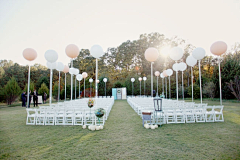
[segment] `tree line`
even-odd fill
[[[196,47],[191,44],[187,44],[184,40],[177,37],[169,38],[166,37],[162,34],[154,33],[140,35],[139,39],[132,41],[128,40],[117,47],[108,48],[105,54],[100,58],[98,63],[99,75],[99,95],[105,95],[105,83],[103,82],[103,78],[109,78],[106,84],[107,91],[107,95],[111,95],[112,88],[125,87],[127,88],[127,94],[132,96],[132,85],[131,78],[135,78],[134,87],[134,95],[140,95],[140,83],[138,80],[139,77],[148,77],[145,82],[147,95],[151,95],[150,86],[150,81],[151,63],[146,60],[144,56],[145,50],[150,47],[154,47],[158,49],[160,54],[157,60],[153,65],[153,70],[162,72],[164,70],[172,67],[175,62],[165,55],[161,53],[161,49],[165,46],[173,47],[175,46],[179,46],[183,47],[184,53],[183,58],[179,61],[186,62],[186,59]],[[22,66],[9,60],[0,60],[0,101],[8,103],[17,99],[22,91],[27,89],[28,66]],[[222,95],[224,99],[236,99],[240,100],[239,80],[240,72],[240,44],[236,43],[233,47],[228,49],[227,53],[221,56]],[[203,90],[203,97],[212,98],[219,98],[219,78],[218,61],[217,57],[210,56],[206,56],[201,61],[202,86]],[[89,49],[81,49],[79,55],[73,60],[73,67],[79,69],[80,73],[87,72],[88,76],[85,81],[86,96],[89,96],[89,89],[90,87],[89,78],[93,78],[95,80],[96,63],[95,58],[90,55]],[[35,88],[41,95],[45,91],[48,95],[50,72],[48,68],[39,64],[36,64],[31,67],[31,83],[30,88],[32,92]],[[190,66],[184,72],[184,97],[191,97],[191,75]],[[198,64],[193,68],[194,84],[194,97],[199,98],[199,76]],[[58,84],[58,71],[53,70],[53,97],[57,98]],[[171,97],[176,98],[176,77],[175,73],[170,77],[171,87]],[[61,91],[60,98],[64,99],[65,88],[64,73],[61,73],[60,89]],[[67,74],[67,90],[66,88],[67,98],[70,98],[70,74]],[[158,83],[158,93],[162,93],[162,80],[160,77]],[[181,82],[181,74],[179,74],[179,97],[182,97]],[[17,90],[14,97],[10,101],[8,97],[13,90]],[[7,90],[7,88],[10,84],[20,86],[13,89]],[[144,83],[142,80],[141,85],[141,95],[144,95]],[[82,79],[80,86],[82,92],[84,88],[83,80]],[[156,90],[156,85],[157,81],[154,75],[154,90]],[[77,88],[76,95],[78,98],[78,80],[77,83]],[[74,88],[73,97],[75,97],[75,86]],[[94,88],[92,94],[94,97]]]

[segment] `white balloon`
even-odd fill
[[[186,62],[188,65],[192,67],[196,65],[197,64],[197,60],[192,56],[191,55],[187,57]]]
[[[79,69],[75,68],[74,71],[74,75],[78,75],[79,73]]]
[[[56,62],[58,58],[58,53],[56,51],[52,50],[47,50],[44,55],[46,60],[51,63]]]
[[[165,77],[162,72],[160,75],[161,78],[164,78]]]
[[[155,76],[159,76],[160,74],[159,70],[158,72],[157,70],[155,73]]]
[[[107,78],[104,78],[103,81],[106,82],[107,82]]]
[[[56,70],[59,71],[63,71],[64,69],[64,64],[61,62],[57,62]]]
[[[47,67],[50,69],[56,69],[57,65],[57,63],[55,62],[53,63],[47,62]]]
[[[135,80],[135,78],[131,78],[131,82],[134,82]]]
[[[146,81],[147,79],[147,77],[143,77],[143,80]]]
[[[69,71],[70,74],[74,74],[75,72],[75,68],[70,68]]]
[[[89,82],[92,83],[93,81],[92,77],[91,79],[90,77]]]
[[[142,78],[140,76],[138,80],[141,81],[142,81]]]
[[[186,63],[182,62],[181,62],[177,65],[179,66],[179,70],[182,71],[186,70],[187,68],[187,67]]]
[[[175,63],[175,65],[174,63],[172,67],[174,71],[178,71],[179,69],[178,63]]]
[[[81,74],[78,74],[76,77],[78,81],[81,81],[82,79],[83,78]]]
[[[182,48],[178,47],[175,47],[170,50],[170,54],[169,55],[172,60],[176,61],[182,58],[183,54],[183,52]]]
[[[103,49],[100,45],[93,45],[90,50],[90,53],[93,57],[98,58],[102,56],[104,54]]]
[[[204,49],[200,47],[199,47],[195,49],[194,49],[192,53],[192,55],[196,60],[200,60],[204,58],[206,53]]]
[[[173,70],[171,69],[167,69],[166,71],[168,76],[171,76],[173,74]]]

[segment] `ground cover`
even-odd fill
[[[0,159],[240,159],[240,104],[229,101],[223,101],[224,109],[224,114],[225,122],[209,123],[179,124],[172,124],[164,125],[160,128],[153,130],[143,128],[141,119],[132,109],[128,104],[126,100],[117,100],[114,105],[103,130],[97,131],[90,131],[79,126],[30,126],[25,124],[26,118],[26,109],[20,106],[14,107],[0,107]],[[219,105],[217,101],[207,100],[203,102],[212,105]]]

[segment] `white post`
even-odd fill
[[[170,81],[170,75],[169,77],[169,99],[171,99],[171,94]]]
[[[144,98],[146,96],[145,91],[145,79],[144,82]]]
[[[72,100],[73,87],[72,89],[73,86],[73,75],[71,73],[71,102]],[[73,59],[71,59],[71,68],[73,68]]]
[[[49,101],[50,106],[51,106],[52,98],[52,76],[53,72],[52,74],[52,69],[50,69],[50,88]]]
[[[176,71],[176,89],[177,99],[178,101],[178,71]]]
[[[105,98],[106,96],[106,81],[105,83]]]
[[[65,74],[65,102],[66,100],[66,72]]]
[[[29,65],[28,78],[28,84],[27,97],[27,107],[28,109],[30,104],[29,103],[30,98],[29,100],[29,96],[30,84],[30,65]]]
[[[141,96],[141,80],[140,82],[140,98]]]
[[[202,93],[201,80],[201,72],[200,63],[200,59],[199,62],[199,73],[200,87],[200,93],[201,105],[202,103]]]
[[[75,77],[75,101],[76,99],[76,75]]]
[[[184,99],[184,89],[183,76],[183,70],[182,73],[182,89],[183,101]]]
[[[164,96],[164,78],[162,78],[162,93]]]
[[[165,82],[166,88],[165,86],[166,90],[166,99],[167,97],[167,78],[166,76]]]
[[[157,78],[157,93],[156,97],[158,97],[158,75]]]
[[[60,95],[60,70],[59,73],[59,78],[58,91],[58,101],[59,103]]]
[[[95,85],[96,86],[95,91],[95,96],[97,99],[98,91],[97,81],[98,79],[98,59],[96,57],[96,72]]]
[[[220,105],[222,105],[222,95],[221,82],[221,76],[220,63],[220,57],[218,57],[219,65],[219,80],[220,94]]]
[[[80,80],[79,82],[79,100],[80,98]]]
[[[85,77],[84,79],[84,99],[85,97]]]
[[[151,62],[151,97],[153,97],[153,62]]]
[[[191,66],[191,77],[192,89],[192,103],[193,101],[193,71]]]

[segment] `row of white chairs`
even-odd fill
[[[76,103],[80,104],[80,102],[71,101],[72,105],[67,105],[69,102],[64,105],[58,105],[58,104],[50,106],[41,106],[37,109],[28,108],[26,109],[27,113],[27,117],[26,124],[29,125],[90,125],[94,124],[98,125],[99,124],[104,125],[114,103],[114,99],[110,98],[108,99],[102,100],[98,99],[97,101],[98,103],[97,107],[96,105],[90,109],[90,108],[79,105],[75,105]],[[105,109],[106,113],[102,118],[97,118],[94,113],[97,108],[101,108]],[[105,104],[105,106],[100,107],[100,104]],[[85,99],[81,100],[79,101],[85,101]],[[100,102],[103,101],[105,102]]]
[[[184,105],[184,102],[180,102],[180,106],[175,105],[177,106],[166,105],[168,104],[164,102],[170,102],[170,101],[163,99],[162,113],[158,112],[156,113],[154,109],[153,99],[146,101],[146,98],[145,101],[140,100],[140,98],[130,98],[127,100],[131,107],[142,117],[142,112],[152,112],[151,116],[152,122],[156,121],[160,121],[164,124],[179,123],[185,123],[206,122],[222,122],[224,121],[223,112],[223,107],[225,106],[208,106],[205,104],[202,105],[191,103],[195,105]],[[191,102],[185,102],[187,104]]]

